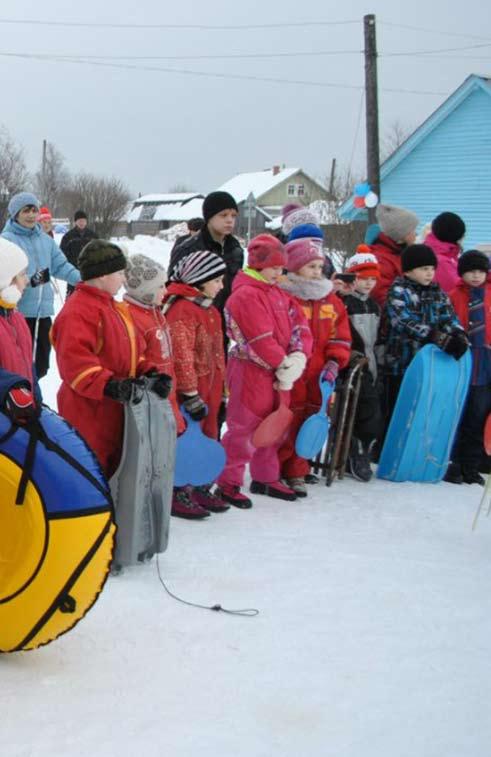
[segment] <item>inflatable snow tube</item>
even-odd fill
[[[27,430],[13,425],[4,414],[0,416],[0,653],[32,649],[48,643],[72,628],[86,613],[96,600],[106,580],[112,558],[115,530],[112,502],[108,485],[94,455],[77,432],[53,411],[43,408],[40,419]]]

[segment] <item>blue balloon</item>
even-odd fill
[[[370,190],[370,186],[367,182],[363,182],[363,183],[356,184],[354,190],[355,191],[355,195],[362,197],[364,197]]]

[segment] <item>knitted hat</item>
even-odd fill
[[[410,233],[415,231],[419,221],[418,217],[412,212],[401,207],[379,204],[376,210],[376,217],[382,232],[392,239],[397,242],[402,242]]]
[[[28,259],[24,251],[17,245],[4,238],[0,237],[0,296],[3,301],[12,304],[16,304],[22,295],[16,286],[11,284],[12,279],[28,267]]]
[[[297,272],[305,265],[314,260],[326,261],[322,249],[318,243],[314,240],[306,238],[307,239],[297,239],[286,244],[284,249],[287,255],[287,268],[289,272]]]
[[[238,208],[235,199],[228,192],[222,191],[216,191],[207,195],[204,199],[202,209],[203,217],[206,223],[215,215],[225,210],[234,210],[238,212]]]
[[[135,254],[127,258],[127,263],[124,286],[129,295],[135,299],[145,304],[151,305],[155,303],[155,296],[159,288],[166,284],[167,276],[166,269],[154,260],[142,254]]]
[[[293,241],[297,239],[308,238],[314,238],[323,241],[324,237],[322,230],[319,226],[311,223],[305,223],[294,227],[289,233],[287,238],[289,242]]]
[[[432,222],[431,229],[434,236],[441,241],[453,243],[457,243],[465,235],[466,229],[465,223],[460,216],[452,212],[443,212],[436,217]]]
[[[106,240],[96,239],[91,241],[83,248],[78,257],[78,264],[82,280],[85,281],[96,278],[116,272],[125,270],[127,265],[127,260],[120,247]]]
[[[88,220],[87,214],[82,210],[77,210],[74,215],[74,220],[75,222],[78,220],[83,219]]]
[[[419,267],[430,266],[437,267],[438,263],[437,257],[431,248],[424,244],[414,244],[406,247],[406,249],[402,252],[401,257],[402,271],[407,272]]]
[[[319,222],[319,217],[308,208],[296,203],[291,203],[284,206],[282,210],[282,231],[287,237],[295,226],[310,224],[318,226]]]
[[[489,257],[486,253],[473,249],[465,252],[458,258],[458,272],[461,277],[466,273],[472,271],[477,270],[488,273],[490,269],[490,261]]]
[[[171,277],[171,281],[180,282],[197,287],[202,284],[221,276],[226,272],[226,265],[222,258],[218,255],[206,250],[191,253],[180,259],[175,266]]]
[[[42,206],[39,210],[37,221],[40,222],[44,220],[52,220],[52,215],[48,207],[46,206]]]
[[[287,256],[283,244],[276,238],[269,234],[260,234],[250,241],[248,248],[248,258],[247,263],[249,267],[256,270],[260,270],[270,267],[287,267]]]
[[[368,278],[373,277],[380,278],[380,268],[376,256],[371,253],[368,245],[362,244],[357,246],[357,252],[349,259],[346,273],[354,273],[357,277],[364,278]]]
[[[38,208],[40,208],[40,203],[34,194],[27,192],[21,192],[14,195],[10,200],[8,206],[8,213],[10,218],[15,219],[18,214],[24,207],[31,206]]]

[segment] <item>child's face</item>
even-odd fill
[[[415,243],[417,237],[416,230],[416,229],[412,231],[411,231],[402,241],[408,245],[411,245]]]
[[[39,209],[32,205],[28,205],[21,209],[17,215],[16,219],[18,223],[22,226],[26,228],[34,228],[37,222],[37,218],[39,211]]]
[[[433,266],[419,266],[405,273],[405,276],[410,279],[423,286],[428,286],[432,281],[434,277],[436,268]]]
[[[16,286],[19,291],[22,294],[28,284],[27,269],[24,269],[12,279],[12,285]]]
[[[124,270],[118,271],[99,277],[98,281],[100,282],[100,289],[112,295],[113,296],[117,294],[117,293],[123,285],[124,281]]]
[[[44,219],[40,221],[40,224],[42,228],[45,233],[49,233],[52,229],[52,221],[49,219]]]
[[[372,276],[370,277],[365,277],[357,276],[354,283],[354,287],[357,292],[368,296],[375,286],[377,282],[377,278]]]
[[[465,283],[472,287],[479,287],[483,286],[486,281],[487,277],[487,273],[483,271],[479,270],[473,270],[467,272],[463,274],[462,278]]]
[[[154,297],[154,305],[159,306],[162,304],[165,295],[167,290],[165,284],[162,284],[157,290]]]
[[[283,268],[280,266],[275,266],[273,267],[267,267],[260,270],[259,272],[264,279],[265,279],[267,283],[272,285],[277,283],[281,277],[283,273]]]
[[[318,280],[323,278],[323,272],[324,260],[318,259],[314,259],[300,268],[297,272],[297,275],[303,278],[311,280]]]
[[[202,291],[205,296],[213,300],[217,295],[223,288],[223,275],[215,278],[200,285],[200,291]]]
[[[237,211],[231,209],[227,209],[216,214],[210,218],[207,224],[211,234],[213,235],[213,233],[217,236],[223,237],[234,232],[233,231],[235,226],[237,215]]]

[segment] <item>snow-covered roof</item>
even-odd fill
[[[175,193],[153,194],[148,194],[137,198],[133,204],[158,203],[180,203],[188,201],[196,197],[204,197],[196,192],[187,193]]]
[[[201,217],[203,200],[202,197],[195,197],[186,203],[178,202],[168,202],[156,204],[153,201],[135,205],[129,212],[126,217],[127,222],[138,221],[167,221],[171,222],[186,221],[196,217]],[[150,204],[150,214],[148,212]]]
[[[237,203],[241,203],[247,199],[248,195],[252,192],[257,201],[265,194],[275,187],[301,170],[300,168],[285,168],[281,169],[275,174],[273,168],[260,171],[239,174],[223,184],[218,190],[228,192],[233,196]]]

